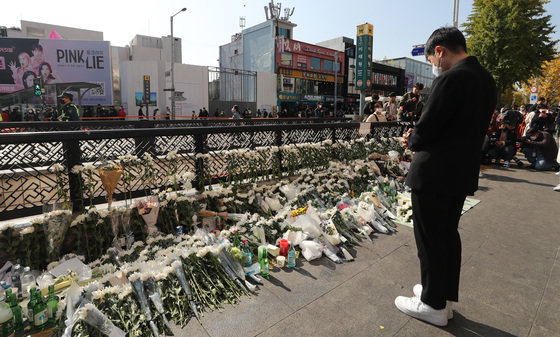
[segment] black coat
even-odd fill
[[[496,103],[496,91],[495,82],[491,75],[483,68],[475,57],[470,56],[457,62],[453,67],[434,80],[430,96],[425,104],[422,114],[408,140],[410,149],[416,152],[413,158],[406,182],[413,190],[444,195],[472,195],[478,188],[478,179],[482,144]]]

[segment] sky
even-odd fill
[[[104,32],[104,39],[116,46],[125,46],[138,34],[160,37],[170,35],[170,17],[186,6],[187,10],[174,17],[174,35],[182,38],[183,63],[210,66],[218,66],[219,46],[230,42],[232,35],[240,31],[239,16],[245,16],[247,28],[265,21],[264,7],[271,0],[205,0],[189,1],[181,0],[137,1],[111,0],[84,1],[67,7],[47,6],[44,1],[27,0],[23,7],[19,1],[4,1],[0,15],[0,26],[20,27],[20,20],[26,20]],[[309,43],[315,43],[341,36],[355,38],[357,25],[368,22],[374,25],[374,60],[407,56],[411,57],[410,53],[413,45],[424,43],[434,29],[452,24],[453,0],[361,0],[284,0],[281,8],[295,8],[291,21],[297,24],[293,33],[294,39]],[[553,0],[546,7],[556,28],[553,38],[560,41],[560,0]],[[459,24],[464,23],[472,10],[472,0],[460,0]],[[425,57],[416,57],[421,61]]]

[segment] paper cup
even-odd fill
[[[283,268],[285,264],[285,260],[286,260],[284,256],[278,256],[276,259],[277,264],[279,268]]]

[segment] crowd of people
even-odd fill
[[[483,162],[499,164],[503,162],[504,167],[509,167],[513,160],[522,168],[523,164],[517,156],[522,153],[530,164],[529,167],[536,170],[551,170],[558,171],[560,167],[558,160],[558,146],[555,138],[560,137],[560,119],[558,106],[551,106],[547,104],[545,98],[539,98],[536,104],[529,106],[525,105],[517,106],[507,106],[494,111],[483,148]]]

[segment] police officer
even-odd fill
[[[72,103],[73,95],[69,93],[64,93],[58,97],[64,105],[61,109],[60,114],[58,117],[58,121],[79,121],[80,119],[79,114],[79,110],[76,105]]]

